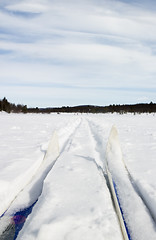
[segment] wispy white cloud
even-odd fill
[[[100,1],[89,0],[79,1],[70,0],[66,1],[60,0],[55,1],[41,0],[30,1],[29,0],[6,1],[1,7],[0,16],[0,63],[2,69],[0,73],[0,85],[4,86],[4,82],[8,83],[8,87],[15,88],[23,86],[29,83],[29,87],[33,84],[33,89],[38,87],[42,82],[42,90],[47,88],[47,86],[51,86],[51,90],[57,84],[62,84],[61,95],[68,98],[69,100],[75,98],[75,104],[78,104],[81,99],[85,102],[89,101],[91,94],[93,97],[93,103],[97,97],[93,93],[89,87],[97,88],[101,87],[106,88],[129,88],[131,92],[136,88],[142,94],[141,88],[155,88],[156,60],[156,33],[155,29],[156,23],[156,11],[142,7],[145,6],[139,2],[131,3],[110,0]],[[127,101],[122,89],[122,95],[116,91],[116,97],[114,101],[122,102]],[[135,99],[148,99],[151,94],[149,89],[146,96],[141,97]],[[109,91],[110,104],[113,101],[114,93]],[[52,99],[53,94],[48,98],[48,91],[42,98]],[[28,103],[28,96],[23,93],[23,97]],[[72,96],[70,85],[73,91],[78,92]],[[60,87],[54,93],[60,94]],[[65,94],[69,86],[70,94]],[[12,91],[12,96],[16,96],[16,91]],[[82,90],[84,88],[85,93],[82,98]],[[155,101],[153,92],[151,101]],[[134,102],[134,99],[129,98],[129,102]],[[77,87],[81,87],[81,91],[77,91]],[[101,93],[101,99],[104,99],[102,92]],[[42,100],[36,105],[41,105]],[[34,93],[33,97],[38,99]]]
[[[25,0],[25,2],[19,2],[14,4],[8,5],[4,8],[7,9],[9,11],[17,12],[21,12],[36,13],[42,13],[46,11],[47,11],[48,7],[46,4],[45,6],[46,0],[44,2],[42,1],[35,1],[37,2],[27,1]]]

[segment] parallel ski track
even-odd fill
[[[119,224],[121,231],[123,239],[124,240],[131,240],[131,235],[130,237],[129,231],[127,227],[125,217],[124,219],[123,213],[119,200],[115,185],[115,184],[112,178],[111,174],[108,169],[107,163],[103,155],[99,157],[103,157],[103,167],[102,167],[96,162],[96,158],[95,161],[94,161],[99,171],[102,172],[103,176],[104,177],[111,196],[113,206],[119,222]],[[87,119],[88,128],[90,132],[90,135],[94,142],[95,147],[99,146],[98,145],[97,141],[94,136],[95,132],[94,131],[91,123]],[[99,136],[98,139],[102,146],[102,144]],[[97,152],[98,152],[100,156],[102,154],[100,153],[97,148]]]
[[[44,156],[43,161],[42,160],[41,164],[37,170],[34,175],[31,176],[29,180],[24,186],[16,195],[8,205],[8,206],[4,212],[0,217],[3,217],[10,208],[15,200],[17,199],[20,193],[24,191],[24,190],[32,181],[35,177],[41,166],[45,159],[47,151]],[[53,161],[51,166],[50,167],[49,171],[46,173],[48,174],[51,169],[52,169],[56,162],[58,158],[57,156],[56,160]]]
[[[130,182],[133,187],[134,190],[137,194],[142,200],[142,201],[146,207],[154,223],[155,225],[156,223],[156,217],[154,214],[153,216],[152,210],[148,202],[141,192],[141,191],[138,186],[129,170],[128,169],[124,161],[123,162],[124,166],[126,171],[127,171]],[[115,205],[115,201],[114,198],[110,184],[110,179],[109,181],[110,175],[109,177],[109,172],[106,161],[107,160],[103,159],[103,163],[104,163],[103,167],[99,165],[95,158],[95,160],[94,162],[97,168],[102,174],[106,181],[108,188],[110,192],[114,208],[118,218],[119,218]],[[76,126],[75,128],[65,141],[60,153],[59,154],[59,155],[53,163],[48,171],[46,177],[48,174],[52,169],[58,160],[60,156],[64,151],[66,148],[70,147],[72,140],[74,137],[79,128],[82,123],[82,117],[79,122]],[[98,147],[98,143],[101,143],[102,146],[101,138],[97,135],[95,136],[98,138],[98,142],[97,143],[97,139],[93,136],[98,133],[94,131],[93,124],[91,121],[87,120],[85,120],[87,125],[88,125],[88,129],[90,133],[90,135],[94,142],[94,144],[96,148]],[[4,212],[0,217],[2,217],[8,210],[21,192],[24,191],[25,187],[31,182],[32,178],[32,176],[28,183],[23,187],[9,204],[5,211]],[[116,191],[115,195],[116,193],[116,195],[123,220],[124,223],[124,225],[126,220],[123,217],[122,211]],[[120,226],[123,237],[124,240],[127,239],[131,239],[130,236],[125,237],[123,234],[123,230],[120,222]],[[115,184],[112,178],[112,180],[114,187],[115,192],[116,190],[115,188]],[[98,149],[96,149],[96,150],[100,156],[102,154],[98,151]],[[44,157],[45,159],[46,154],[46,152]],[[101,156],[101,157],[105,157],[103,156]],[[33,178],[35,175],[34,173],[34,175]]]
[[[81,117],[79,122],[72,133],[69,135],[64,144],[60,152],[60,153],[59,157],[60,156],[68,146],[69,148],[72,142],[72,140],[76,134],[76,133],[78,129],[82,123],[82,119]]]
[[[142,192],[140,189],[140,188],[133,177],[126,165],[123,159],[123,164],[125,168],[125,172],[126,171],[130,182],[132,186],[134,191],[135,191],[138,196],[142,201],[147,210],[150,217],[153,222],[154,225],[156,225],[156,217],[153,213],[152,207],[151,206],[146,198],[146,197]],[[94,126],[93,128],[94,123],[92,121],[88,121],[88,124],[92,133],[94,133],[91,135],[97,134],[94,130]],[[119,203],[119,207],[121,208],[119,200],[117,191],[115,185],[115,183],[113,182],[117,197]],[[105,170],[107,173],[107,164],[105,160]],[[108,174],[106,173],[104,173],[104,177],[106,178],[107,181]],[[111,190],[109,184],[109,183],[107,184],[110,191],[111,193]],[[100,142],[100,138],[101,137],[97,136],[98,137],[98,141]],[[125,220],[123,216],[123,220],[126,224],[126,218]],[[97,141],[96,138],[95,141]],[[126,228],[128,227],[126,226],[125,226]],[[121,211],[122,213],[122,208]],[[129,238],[130,240],[130,235]],[[102,143],[101,144],[102,146]]]
[[[146,210],[147,209],[150,216],[153,221],[153,222],[156,226],[156,217],[153,213],[153,211],[149,203],[144,196],[141,191],[139,187],[134,179],[132,175],[128,169],[124,161],[123,161],[126,172],[127,170],[128,177],[131,183],[131,186],[132,184],[134,190],[141,199],[145,206],[146,206]]]
[[[60,156],[66,147],[71,144],[71,138],[73,138],[82,121],[82,119],[80,119],[80,121],[75,127],[74,131],[72,131],[71,135],[70,133],[61,150],[61,151],[58,156],[52,163],[48,170],[46,175],[44,179],[45,179],[49,172],[51,171],[58,160]],[[41,164],[33,176],[31,176],[29,180],[24,186],[16,195],[10,202],[4,211],[0,216],[0,218],[4,216],[10,208],[15,200],[16,200],[20,193],[23,192],[26,187],[31,183],[32,179],[34,179],[43,162],[45,159],[47,153],[46,151],[43,159],[43,160]],[[40,194],[38,197],[39,199]]]

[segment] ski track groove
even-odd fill
[[[142,193],[142,191],[135,180],[130,172],[127,167],[123,159],[122,158],[125,170],[127,173],[128,178],[131,185],[134,191],[141,200],[147,211],[147,212],[153,223],[153,226],[156,227],[156,215],[154,214],[153,213],[152,206],[150,206],[150,204],[148,200],[147,193]],[[101,146],[102,144],[101,138],[100,135],[99,137],[97,132],[95,132],[94,127],[94,122],[87,120],[93,137],[96,143],[100,143]],[[107,179],[108,177],[106,172],[107,166],[107,164],[104,156],[101,157],[104,159],[105,173],[103,169],[103,174],[107,183],[107,186],[109,190],[111,195],[112,195],[110,188],[109,183]],[[113,204],[114,207],[114,201],[112,196],[111,196]],[[101,151],[99,151],[99,154],[101,154]],[[117,211],[114,208],[115,212]],[[98,151],[97,148],[96,150]],[[95,136],[97,137],[94,137]],[[125,220],[126,222],[126,219]]]
[[[69,149],[71,145],[73,140],[72,139],[75,135],[78,129],[82,123],[82,118],[80,118],[80,122],[78,124],[72,132],[68,137],[64,143],[59,155],[59,156],[68,148]]]
[[[59,154],[55,161],[54,160],[50,166],[49,166],[47,171],[46,174],[45,178],[43,179],[43,183],[45,179],[50,171],[51,171],[58,160],[60,156],[66,148],[68,146],[70,146],[71,142],[71,138],[74,136],[82,121],[82,119],[80,119],[80,121],[75,127],[71,134],[70,133],[68,137],[65,141],[63,145],[62,149]],[[14,201],[17,199],[21,192],[23,192],[26,187],[31,183],[32,180],[33,182],[33,177],[34,179],[36,175],[42,164],[45,159],[46,153],[48,151],[45,151],[45,156],[44,154],[43,160],[40,165],[36,171],[34,175],[31,176],[29,180],[26,184],[16,195],[8,205],[8,206],[5,211],[1,214],[0,218],[4,216],[11,207]],[[42,189],[41,192],[38,197],[37,199],[38,199],[42,192]],[[43,189],[43,186],[42,187]]]
[[[92,138],[92,142],[94,142],[94,151],[96,151],[98,153],[100,160],[102,156],[103,161],[102,160],[103,166],[103,167],[100,166],[96,161],[96,159],[94,162],[99,172],[100,171],[102,173],[103,177],[106,182],[107,187],[109,191],[112,202],[112,205],[117,218],[118,222],[122,235],[123,240],[130,239],[127,236],[127,232],[125,237],[124,232],[123,228],[125,228],[125,223],[122,227],[119,216],[117,212],[115,201],[111,188],[108,175],[109,174],[108,171],[106,160],[104,154],[103,156],[100,155],[102,155],[101,151],[98,151],[98,143],[99,141],[101,146],[102,144],[102,143],[99,136],[98,137],[96,132],[96,136],[95,138],[95,133],[93,129],[92,125],[90,121],[85,121],[87,122],[90,138]],[[123,222],[125,222],[125,221],[121,215]],[[97,140],[98,138],[98,142]],[[120,205],[119,208],[120,209]],[[120,211],[122,210],[118,210]]]
[[[147,199],[146,201],[146,195],[145,197],[143,193],[142,195],[142,192],[140,188],[134,179],[132,175],[125,164],[124,162],[125,169],[127,172],[129,180],[134,190],[141,199],[147,210],[155,226],[156,226],[156,217],[153,213],[153,211],[148,201]]]
[[[89,137],[92,145],[94,149],[94,160],[92,160],[94,163],[99,173],[104,179],[106,182],[111,198],[113,207],[116,214],[117,216],[117,213],[115,209],[113,197],[110,188],[110,186],[106,169],[107,169],[107,165],[105,157],[105,149],[101,150],[103,145],[103,141],[101,139],[101,135],[100,137],[96,130],[95,132],[94,124],[95,123],[85,118],[81,117],[79,122],[76,125],[72,131],[65,140],[63,144],[62,148],[59,154],[59,155],[49,168],[45,177],[43,180],[43,183],[48,174],[53,168],[61,155],[64,151],[69,149],[72,143],[73,139],[77,132],[83,121],[85,121],[86,125],[88,129]],[[140,189],[132,175],[129,171],[124,161],[123,162],[125,169],[125,171],[128,173],[128,177],[133,189],[141,199],[146,208],[147,208],[149,216],[152,218],[154,224],[156,225],[156,217],[152,212],[152,210],[148,202],[148,201]],[[26,187],[30,183],[32,179],[32,178],[36,175],[32,176],[28,183],[22,188],[10,203],[9,205],[1,216],[2,217],[10,208],[12,204],[16,199],[18,196]],[[38,199],[42,192],[42,190],[40,194],[38,197]],[[43,161],[45,157],[46,156],[44,156]],[[99,161],[95,160],[98,159]]]

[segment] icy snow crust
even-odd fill
[[[62,114],[38,115],[32,114],[24,115],[8,114],[0,113],[0,167],[1,171],[0,178],[0,216],[5,212],[4,216],[0,220],[0,234],[5,230],[12,220],[11,217],[14,213],[22,209],[29,207],[34,201],[38,200],[17,238],[22,240],[41,239],[72,240],[81,239],[98,240],[105,239],[109,240],[113,239],[117,240],[122,238],[118,220],[112,202],[109,189],[106,182],[106,168],[107,163],[113,178],[117,186],[117,190],[119,194],[119,198],[132,239],[156,239],[156,230],[155,226],[156,216],[156,178],[155,174],[156,166],[155,158],[156,152],[156,117],[152,115],[122,115],[110,114],[86,115]],[[46,152],[48,148],[49,142],[52,142],[52,151],[47,157],[45,162]],[[115,123],[116,127],[111,128]]]

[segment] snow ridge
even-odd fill
[[[152,187],[147,184],[147,183],[143,181],[135,180],[134,178],[128,169],[124,161],[124,165],[126,170],[128,174],[129,179],[134,189],[138,195],[142,200],[148,210],[149,213],[154,222],[156,223],[156,210],[155,205],[156,207],[156,201],[155,199],[156,195]],[[152,193],[149,196],[148,192]],[[146,189],[147,187],[148,191],[147,193]]]
[[[49,144],[47,151],[40,166],[36,170],[30,178],[25,183],[14,198],[13,198],[5,212],[1,217],[0,220],[1,229],[0,230],[0,236],[11,223],[12,226],[13,222],[11,216],[20,209],[27,207],[27,205],[32,205],[38,198],[41,193],[43,185],[43,182],[49,171],[51,170],[55,163],[59,154],[59,150],[58,139],[56,132],[54,132],[50,141]],[[29,195],[32,190],[33,189],[33,195],[31,196],[31,200],[27,201],[26,205],[23,203],[23,199],[29,199]],[[22,201],[22,207],[21,205],[20,207],[21,203]]]
[[[13,224],[11,215],[12,216],[17,212],[23,209],[27,208],[37,201],[37,200],[41,194],[44,180],[53,167],[57,160],[59,155],[60,155],[59,151],[58,134],[60,135],[60,131],[63,135],[60,149],[62,153],[63,150],[68,144],[69,139],[73,136],[77,128],[81,122],[81,118],[79,118],[71,124],[66,126],[64,129],[65,133],[64,135],[60,128],[57,135],[56,129],[55,131],[54,131],[50,140],[42,162],[41,161],[39,166],[39,163],[36,168],[32,167],[30,168],[29,172],[23,178],[22,184],[17,184],[22,187],[21,188],[17,187],[18,192],[13,197],[8,204],[5,211],[1,217],[0,220],[0,224],[1,226],[0,231],[2,235],[2,233],[8,225]]]
[[[115,187],[113,182],[111,174],[108,169],[107,162],[103,154],[102,157],[101,162],[103,163],[103,167],[100,166],[95,162],[98,167],[102,172],[107,184],[107,186],[110,192],[110,194],[112,198],[112,204],[114,205],[114,209],[117,215],[122,234],[124,240],[128,240],[131,239],[125,222],[122,215],[120,205],[118,199],[116,195]],[[90,135],[92,135],[92,139],[94,139],[94,143],[96,146],[96,151],[97,151],[99,155],[99,159],[102,152],[100,147],[100,153],[98,149],[99,144],[99,142],[101,146],[102,144],[100,138],[95,131],[94,127],[96,126],[92,123],[93,122],[88,121],[88,126],[90,129]]]
[[[130,230],[130,234],[132,237],[132,239],[138,239],[147,240],[150,232],[151,236],[152,236],[151,239],[156,239],[156,234],[155,227],[152,220],[146,207],[139,196],[138,196],[131,183],[129,180],[127,172],[123,163],[122,156],[117,130],[115,126],[113,126],[108,141],[106,155],[109,169],[112,175],[117,187],[116,187],[121,205],[123,210],[124,216],[125,219],[129,230]],[[145,226],[146,223],[148,226],[148,230]]]

